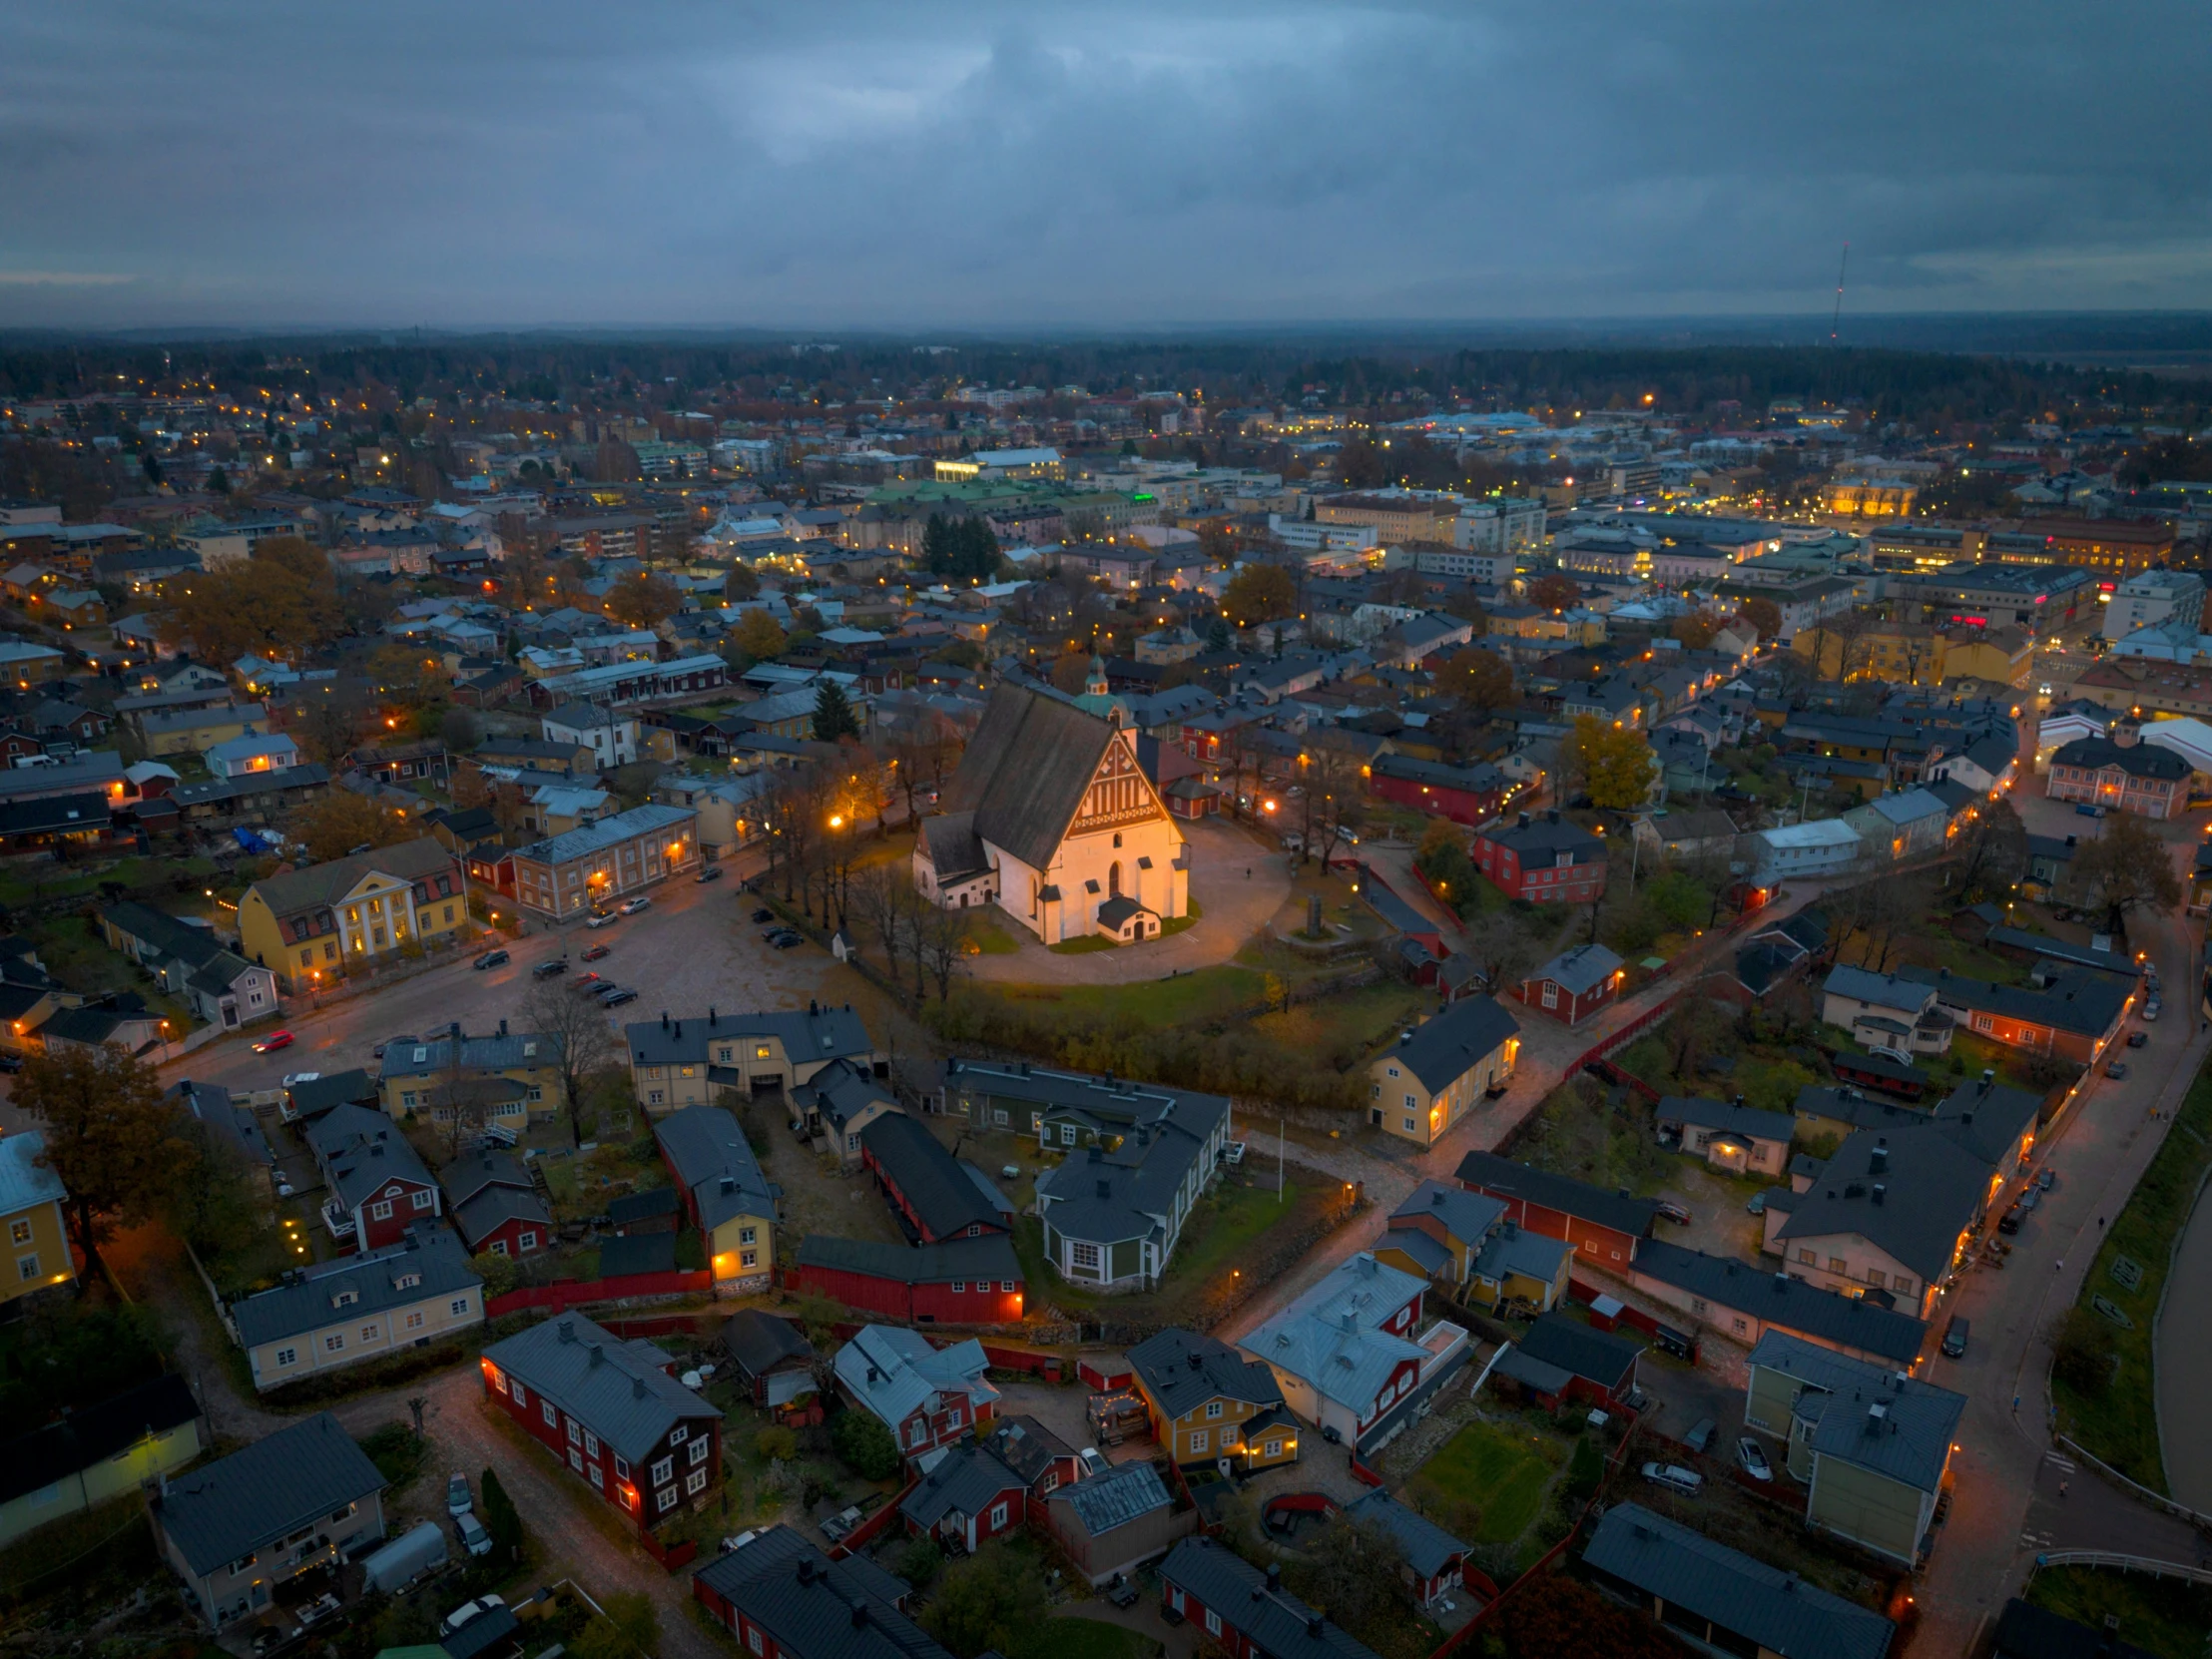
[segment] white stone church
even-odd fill
[[[1086,696],[1084,708],[1010,685],[998,688],[942,800],[943,813],[923,821],[914,856],[915,885],[930,901],[949,909],[993,902],[1048,944],[1098,933],[1129,943],[1159,937],[1163,922],[1188,912],[1189,845],[1139,763],[1135,732],[1124,724],[1120,704],[1105,696]]]

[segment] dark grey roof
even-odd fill
[[[1654,1201],[1600,1188],[1573,1178],[1540,1171],[1490,1152],[1468,1152],[1455,1171],[1456,1178],[1467,1186],[1508,1199],[1518,1199],[1636,1237],[1647,1237],[1657,1212]]]
[[[1218,1615],[1273,1659],[1379,1659],[1372,1650],[1286,1590],[1268,1588],[1267,1576],[1223,1545],[1205,1536],[1180,1540],[1156,1570],[1163,1581],[1181,1589]]]
[[[307,1129],[305,1139],[327,1175],[331,1191],[345,1209],[351,1211],[388,1180],[398,1179],[424,1186],[433,1186],[432,1177],[398,1127],[382,1112],[356,1105],[339,1105]]]
[[[1544,1315],[1532,1324],[1517,1346],[1526,1357],[1561,1368],[1611,1390],[1630,1377],[1644,1345],[1617,1334],[1602,1332],[1556,1312]]]
[[[817,1107],[833,1127],[841,1132],[851,1119],[878,1103],[896,1106],[896,1095],[887,1083],[878,1081],[864,1060],[835,1059],[823,1067],[809,1082],[797,1085],[790,1093],[795,1105]]]
[[[794,1065],[846,1057],[868,1059],[874,1050],[861,1018],[849,1008],[811,1003],[808,1009],[779,1009],[725,1014],[712,1008],[706,1017],[684,1016],[670,1020],[640,1021],[624,1027],[627,1045],[635,1064],[703,1064],[714,1058],[712,1051],[726,1044],[733,1047],[748,1039],[775,1038]]]
[[[1374,775],[1468,793],[1503,792],[1508,781],[1497,768],[1485,762],[1466,767],[1455,767],[1391,753],[1380,756],[1371,764]]]
[[[655,1122],[655,1135],[676,1178],[691,1195],[702,1228],[710,1230],[739,1215],[774,1216],[774,1196],[735,1116],[724,1107],[690,1106],[671,1113]]]
[[[481,1283],[459,1238],[445,1228],[425,1224],[410,1228],[405,1242],[366,1254],[340,1258],[297,1272],[297,1279],[230,1304],[229,1311],[243,1345],[250,1348],[319,1330],[340,1320],[414,1305],[426,1299],[479,1288]],[[350,1293],[356,1299],[340,1308],[332,1299]]]
[[[1455,1260],[1450,1250],[1432,1236],[1414,1226],[1393,1224],[1387,1228],[1376,1247],[1393,1249],[1413,1260],[1423,1272],[1433,1277],[1452,1268]]]
[[[1634,1272],[1673,1286],[1715,1305],[1749,1315],[1766,1324],[1840,1347],[1877,1355],[1907,1368],[1916,1362],[1928,1329],[1925,1322],[1906,1314],[1746,1264],[1654,1240],[1639,1248]]]
[[[974,814],[965,812],[951,815],[941,814],[924,819],[920,830],[937,879],[941,883],[985,872],[990,868],[988,858],[974,829]]]
[[[320,764],[306,764],[288,769],[180,784],[169,796],[180,808],[208,805],[290,790],[316,788],[329,784],[328,770]],[[387,863],[375,866],[385,873],[400,875],[408,873]],[[287,914],[326,900],[308,899]],[[317,870],[328,866],[311,866]]]
[[[1146,1460],[1126,1462],[1053,1493],[1050,1501],[1068,1506],[1087,1536],[1094,1538],[1173,1504],[1173,1499],[1153,1462]]]
[[[913,1524],[927,1530],[952,1511],[967,1516],[980,1515],[995,1501],[1004,1497],[1018,1511],[1028,1482],[981,1446],[969,1440],[947,1453],[926,1473],[900,1505],[900,1514]]]
[[[2131,982],[2140,977],[2141,967],[2123,952],[2094,949],[2023,929],[2002,925],[1990,926],[1985,941],[1992,948],[2009,948],[2028,951],[2050,960],[2119,975]]]
[[[278,918],[331,904],[371,872],[411,882],[455,870],[451,856],[435,838],[423,836],[405,842],[304,867],[261,880],[252,888]],[[284,787],[291,774],[272,774],[222,782],[231,785],[249,785],[258,790]],[[182,802],[192,790],[221,786],[187,786],[173,793]],[[317,767],[294,769],[294,773],[317,772],[325,782],[328,776]]]
[[[756,1378],[793,1365],[811,1365],[817,1357],[815,1350],[795,1323],[757,1309],[741,1310],[726,1323],[720,1336],[721,1345],[747,1376]]]
[[[1040,871],[1054,862],[1058,847],[1116,733],[1108,721],[1050,697],[1005,684],[997,687],[942,799],[945,815],[971,814],[974,833]]]
[[[503,1151],[484,1151],[465,1156],[448,1165],[439,1175],[449,1203],[458,1205],[491,1187],[504,1187],[529,1192],[534,1191],[534,1184],[520,1160]]]
[[[558,1038],[531,1032],[500,1032],[472,1036],[464,1032],[459,1041],[459,1064],[466,1073],[486,1073],[559,1066]],[[418,1043],[387,1045],[381,1064],[381,1075],[384,1079],[443,1075],[454,1064],[454,1044],[450,1033],[429,1037]]]
[[[1991,1659],[2157,1659],[2152,1651],[2118,1639],[2106,1630],[2092,1628],[2016,1597],[2007,1601],[1995,1628]]]
[[[793,1260],[797,1266],[858,1273],[908,1285],[978,1281],[1020,1281],[1023,1274],[1009,1237],[1001,1232],[973,1238],[955,1237],[930,1245],[912,1246],[816,1234],[804,1237]]]
[[[212,928],[196,926],[135,900],[125,900],[100,911],[102,920],[126,935],[197,968],[226,950]]]
[[[1782,1374],[1801,1382],[1792,1411],[1810,1425],[1809,1442],[1821,1455],[1837,1457],[1930,1493],[1936,1489],[1965,1404],[1965,1396],[1894,1370],[1864,1362],[1780,1331],[1768,1331],[1752,1351],[1748,1365]]]
[[[176,1477],[148,1503],[153,1517],[195,1573],[205,1575],[381,1491],[386,1481],[328,1410],[278,1429],[233,1455]]]
[[[1549,1283],[1554,1282],[1562,1259],[1574,1256],[1574,1246],[1566,1240],[1552,1238],[1506,1222],[1486,1241],[1471,1267],[1472,1276],[1500,1284],[1506,1275],[1516,1273]]]
[[[1539,815],[1521,814],[1514,825],[1495,825],[1481,831],[1481,838],[1515,851],[1523,868],[1535,857],[1547,868],[1562,854],[1576,865],[1601,861],[1605,855],[1605,841],[1554,811]]]
[[[1512,1015],[1487,994],[1462,997],[1414,1029],[1412,1034],[1380,1056],[1403,1065],[1432,1093],[1440,1091],[1481,1062],[1521,1029]]]
[[[677,1266],[676,1249],[678,1235],[673,1232],[649,1232],[603,1239],[600,1244],[599,1275],[603,1278],[673,1272]]]
[[[1900,969],[1899,978],[1934,987],[1938,1002],[1973,1011],[1986,1012],[2078,1035],[2100,1037],[2115,1024],[2131,993],[2131,985],[2100,971],[2081,970],[2053,982],[2044,990],[2000,985],[1908,964]]]
[[[1891,1130],[1857,1129],[1827,1162],[1776,1237],[1784,1241],[1854,1233],[1916,1272],[1926,1284],[1936,1280],[1950,1267],[1959,1235],[1974,1219],[1988,1197],[1990,1170],[1987,1161],[1954,1141],[1942,1127],[1932,1124]],[[1875,1170],[1877,1150],[1885,1152],[1884,1169]]]
[[[1423,1180],[1390,1216],[1392,1223],[1416,1216],[1427,1216],[1439,1222],[1450,1236],[1468,1245],[1484,1239],[1501,1221],[1505,1207],[1502,1201],[1487,1194],[1478,1194],[1435,1180]]]
[[[487,1609],[472,1618],[458,1630],[442,1638],[438,1644],[450,1659],[476,1659],[477,1655],[489,1652],[501,1644],[514,1641],[521,1624],[512,1610],[503,1606]],[[520,1651],[511,1647],[506,1651]]]
[[[969,1225],[980,1224],[997,1231],[1006,1228],[1008,1218],[992,1207],[959,1163],[926,1126],[901,1112],[878,1117],[861,1130],[861,1143],[869,1158],[878,1164],[916,1212],[925,1231],[940,1239],[963,1233]]]
[[[1465,1554],[1467,1545],[1413,1509],[1397,1502],[1385,1489],[1379,1488],[1345,1506],[1344,1513],[1359,1524],[1376,1526],[1396,1540],[1408,1563],[1423,1579],[1436,1576]]]
[[[1073,1449],[1035,1418],[1024,1414],[996,1416],[982,1435],[983,1444],[1003,1463],[1026,1482],[1033,1483],[1045,1473],[1056,1460],[1072,1457]]]
[[[619,1454],[637,1463],[679,1423],[720,1419],[719,1409],[684,1387],[660,1367],[672,1358],[645,1344],[628,1344],[577,1313],[561,1314],[484,1350],[484,1358],[559,1406],[596,1433]]]
[[[673,1187],[658,1187],[619,1196],[609,1201],[608,1212],[611,1222],[618,1227],[665,1216],[681,1215],[681,1199]]]
[[[1622,968],[1622,959],[1603,944],[1583,943],[1564,951],[1526,976],[1529,982],[1550,980],[1573,995],[1580,996],[1596,988]]]
[[[486,1187],[467,1200],[449,1206],[449,1212],[456,1228],[473,1251],[493,1231],[511,1221],[535,1224],[545,1231],[540,1240],[541,1245],[550,1243],[551,1215],[542,1198],[532,1190],[503,1187]]]
[[[1234,1399],[1262,1406],[1280,1405],[1285,1397],[1271,1367],[1248,1359],[1215,1338],[1171,1327],[1129,1350],[1127,1360],[1155,1403],[1167,1415],[1178,1418],[1205,1401],[1216,1398]]]
[[[0,1503],[7,1503],[120,1454],[140,1439],[173,1429],[198,1418],[201,1410],[183,1377],[167,1372],[107,1399],[75,1407],[58,1420],[0,1443]]]
[[[1783,1659],[1886,1659],[1896,1628],[1892,1621],[1629,1501],[1605,1511],[1582,1554],[1586,1567],[1708,1620]]]
[[[1743,1107],[1703,1097],[1665,1096],[1657,1103],[1656,1118],[1660,1124],[1674,1123],[1714,1129],[1741,1137],[1777,1141],[1788,1147],[1797,1125],[1793,1114]]]
[[[832,1562],[789,1526],[777,1525],[699,1568],[697,1580],[768,1633],[783,1659],[952,1659],[952,1655],[900,1612],[889,1577],[860,1556]],[[854,1602],[863,1605],[865,1618],[854,1618]]]
[[[2180,755],[2159,745],[2138,743],[2124,746],[2105,738],[2084,737],[2060,746],[2051,757],[2050,765],[2097,770],[2116,768],[2133,777],[2172,782],[2188,777],[2189,763]]]
[[[364,1068],[354,1068],[293,1084],[288,1092],[295,1118],[312,1119],[338,1106],[348,1104],[373,1106],[378,1098],[377,1085]]]

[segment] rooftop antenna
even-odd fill
[[[1844,293],[1846,273],[1848,266],[1849,241],[1844,244],[1840,264],[1834,311],[1832,316],[1831,345],[1838,343],[1838,330],[1840,323],[1840,314]]]

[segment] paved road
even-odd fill
[[[1972,1346],[1962,1362],[1935,1360],[1930,1380],[1968,1393],[1949,1515],[1919,1594],[1923,1616],[1910,1650],[1915,1659],[1948,1659],[1964,1651],[1979,1620],[1993,1617],[2023,1581],[2040,1537],[2058,1534],[2074,1547],[2145,1548],[2167,1559],[2194,1560],[2192,1542],[2140,1506],[2090,1500],[2086,1515],[2051,1516],[2056,1481],[2046,1479],[2048,1330],[2079,1294],[2100,1236],[2100,1220],[2117,1214],[2172,1121],[2149,1115],[2179,1100],[2212,1047],[2193,1018],[2198,943],[2184,916],[2139,917],[2133,942],[2149,951],[2166,987],[2169,1011],[2145,1049],[2127,1052],[2131,1075],[2122,1083],[2094,1076],[2081,1099],[2036,1149],[2037,1164],[2056,1170],[2055,1190],[2014,1239],[2015,1252],[2004,1272],[1975,1268],[1948,1298],[1938,1320],[1958,1312],[1972,1321]],[[2041,798],[2042,779],[2028,777],[2013,800],[2031,832],[2064,835],[2091,827],[2068,807]],[[2184,870],[2202,822],[2157,827]],[[2067,1476],[2072,1506],[2095,1475],[2086,1470]]]

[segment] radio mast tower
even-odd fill
[[[1848,268],[1849,241],[1844,244],[1840,265],[1834,311],[1832,316],[1831,345],[1837,345],[1841,306],[1843,301],[1846,272]]]

